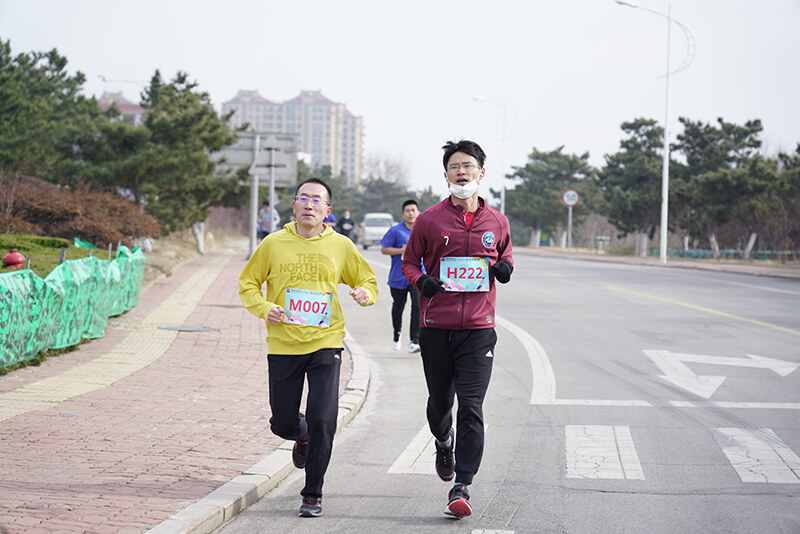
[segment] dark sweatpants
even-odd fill
[[[419,293],[412,283],[404,289],[398,289],[390,286],[390,290],[393,301],[391,312],[395,341],[399,340],[399,336],[402,329],[402,317],[407,298],[410,294],[411,300],[410,339],[412,343],[419,343],[420,321],[420,310]]]
[[[323,349],[307,355],[268,355],[269,399],[272,414],[270,422],[272,432],[283,439],[309,441],[306,469],[306,483],[300,494],[321,496],[325,473],[329,464],[338,415],[338,394],[342,349]],[[299,412],[306,375],[309,385],[305,415]]]
[[[422,328],[420,338],[422,360],[429,396],[427,406],[427,419],[431,432],[438,441],[446,441],[452,424],[452,410],[456,394],[458,399],[456,419],[455,459],[455,481],[469,485],[480,467],[484,446],[484,426],[482,406],[488,387],[492,370],[494,349],[497,337],[494,329],[454,330]]]

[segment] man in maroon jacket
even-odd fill
[[[484,427],[482,405],[490,380],[496,340],[495,325],[495,282],[508,283],[513,269],[513,263],[508,220],[504,215],[488,206],[484,198],[478,196],[478,188],[485,175],[485,153],[476,142],[463,140],[445,143],[443,161],[450,197],[418,215],[410,235],[403,258],[403,273],[420,291],[421,325],[420,340],[422,361],[429,395],[426,413],[429,426],[436,441],[436,471],[443,481],[456,480],[449,494],[445,514],[460,518],[471,514],[468,487],[479,468],[484,448]],[[456,429],[454,434],[452,410],[456,394],[458,398]]]

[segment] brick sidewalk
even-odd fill
[[[222,247],[188,263],[144,292],[138,305],[125,315],[110,321],[106,337],[83,345],[78,351],[47,360],[44,365],[16,371],[0,379],[0,413],[16,413],[0,423],[0,531],[16,533],[90,532],[95,533],[140,533],[149,530],[240,474],[285,443],[268,431],[265,325],[246,311],[239,302],[237,280],[244,263],[245,249]],[[119,375],[86,379],[101,385],[84,394],[74,376],[116,353],[110,365]],[[41,390],[41,384],[52,384],[66,391],[64,400],[28,405],[20,392]],[[344,392],[352,368],[348,359],[343,362],[341,387]],[[179,332],[159,327],[206,327],[209,331]],[[205,281],[208,289],[198,296],[199,280]],[[134,352],[151,353],[144,360]],[[125,349],[126,344],[148,350]],[[173,300],[183,294],[184,301]]]

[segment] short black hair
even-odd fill
[[[420,207],[415,199],[407,199],[402,205],[402,209],[404,210],[407,205],[413,205],[417,206],[418,209]]]
[[[299,192],[299,189],[304,185],[308,183],[316,183],[320,184],[324,186],[327,192],[329,197],[328,201],[330,205],[332,202],[332,192],[330,186],[325,182],[321,179],[316,177],[311,177],[298,184],[295,193],[296,196]]]
[[[441,147],[444,151],[443,161],[443,165],[446,171],[449,158],[456,152],[462,152],[474,157],[477,161],[480,168],[483,168],[486,159],[486,155],[482,148],[476,143],[469,140],[462,139],[457,142],[452,141],[448,141]]]

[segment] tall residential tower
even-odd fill
[[[239,90],[236,97],[222,104],[221,111],[223,115],[231,110],[235,111],[228,123],[234,129],[248,122],[255,131],[294,133],[298,134],[298,151],[311,154],[311,168],[326,165],[331,166],[333,176],[345,175],[345,185],[355,186],[360,183],[363,161],[363,119],[350,113],[344,104],[331,101],[319,91],[301,91],[299,95],[282,103],[268,100],[261,96],[257,90]]]

